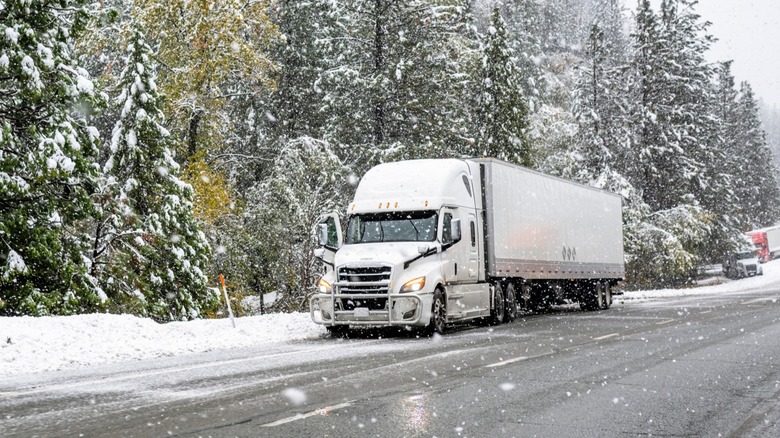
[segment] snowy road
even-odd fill
[[[573,308],[559,308],[550,314],[527,316],[511,324],[492,328],[470,326],[430,340],[398,335],[380,339],[323,339],[133,362],[69,371],[22,375],[0,382],[0,436],[280,436],[386,436],[612,436],[641,434],[691,436],[780,436],[780,284],[757,289],[618,303],[609,311],[584,313]]]

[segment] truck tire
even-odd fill
[[[494,286],[494,305],[491,310],[490,321],[489,320],[490,325],[498,325],[502,323],[504,319],[505,315],[505,305],[504,296],[502,288],[500,284],[496,283]]]
[[[426,328],[429,335],[436,333],[443,335],[446,330],[446,300],[443,292],[441,288],[437,288],[434,293],[433,299],[431,319],[429,326]]]
[[[509,323],[515,320],[517,316],[517,304],[516,289],[514,283],[509,283],[506,287],[505,308],[505,312],[503,320],[504,323]]]
[[[604,281],[603,284],[602,288],[604,297],[603,305],[602,309],[608,309],[611,307],[612,301],[612,295],[611,286],[609,281]]]
[[[597,282],[595,286],[596,288],[596,310],[600,310],[606,308],[605,304],[604,289],[602,282]]]

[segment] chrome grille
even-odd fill
[[[350,311],[357,307],[366,307],[370,310],[387,310],[388,298],[361,298],[360,295],[365,294],[386,294],[389,292],[392,269],[390,266],[343,266],[338,268],[338,280],[336,284],[337,288],[339,294],[350,295],[354,297],[346,298],[342,298],[336,302],[337,309]]]
[[[338,282],[340,293],[347,294],[367,294],[388,293],[392,269],[388,266],[355,267],[345,266],[338,269]]]

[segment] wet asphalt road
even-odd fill
[[[584,313],[574,306],[557,308],[544,315],[525,315],[513,323],[494,327],[457,327],[444,337],[420,338],[402,332],[345,339],[323,339],[261,348],[169,358],[64,372],[20,376],[0,384],[0,436],[103,436],[304,437],[435,436],[439,437],[624,436],[780,436],[780,289],[623,303],[619,298],[610,310]]]

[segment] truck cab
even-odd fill
[[[744,251],[732,253],[727,256],[723,263],[723,273],[728,278],[744,278],[759,275],[763,275],[763,270],[761,265],[754,250],[746,250]]]
[[[349,325],[368,326],[415,326],[436,329],[437,317],[440,330],[446,322],[462,319],[490,316],[489,286],[484,283],[484,266],[479,205],[479,193],[474,188],[472,164],[464,160],[422,160],[384,164],[371,169],[360,182],[354,200],[347,208],[344,234],[336,214],[329,214],[322,219],[318,228],[318,239],[321,246],[316,255],[329,267],[317,284],[318,292],[311,300],[312,319],[333,331],[344,331]]]

